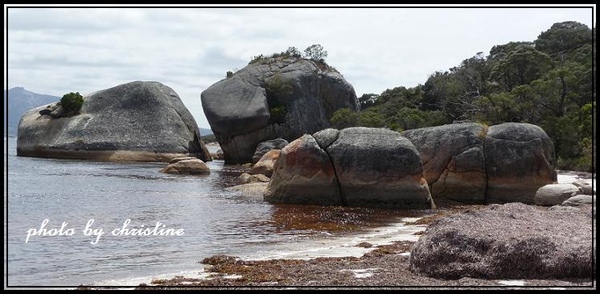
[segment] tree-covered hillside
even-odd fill
[[[363,94],[359,99],[362,110],[357,114],[348,109],[338,110],[331,119],[333,126],[340,128],[351,126],[385,127],[399,131],[416,128],[439,125],[460,121],[475,121],[491,125],[507,122],[522,122],[535,124],[543,128],[554,141],[559,169],[595,171],[592,156],[595,152],[595,114],[596,110],[595,71],[595,30],[577,22],[567,21],[554,24],[531,42],[517,41],[492,47],[487,57],[481,51],[445,72],[434,72],[424,83],[413,88],[397,87],[378,94]]]

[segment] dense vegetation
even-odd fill
[[[270,123],[276,123],[280,124],[285,122],[285,117],[288,111],[285,101],[286,96],[290,95],[293,91],[293,87],[291,81],[281,78],[278,74],[269,80],[264,81],[264,87],[266,92],[267,102],[269,107],[270,119]]]
[[[491,125],[507,122],[524,122],[541,126],[553,140],[560,169],[595,171],[592,155],[595,151],[595,122],[596,102],[594,78],[595,72],[595,30],[577,22],[567,21],[554,24],[533,42],[512,42],[492,47],[488,56],[480,52],[447,71],[432,73],[424,84],[412,88],[398,87],[386,90],[380,94],[365,94],[359,97],[361,112],[355,113],[347,109],[338,110],[331,119],[332,125],[338,128],[353,126],[386,127],[397,131],[439,125],[460,121],[474,121]]]
[[[324,50],[323,46],[319,44],[313,44],[305,49],[303,54],[295,47],[289,47],[286,51],[279,53],[275,53],[267,57],[262,55],[254,56],[249,63],[250,64],[258,62],[263,62],[270,59],[281,57],[290,58],[288,57],[309,59],[315,62],[325,64],[325,59],[328,54],[326,50]]]
[[[73,114],[77,113],[82,108],[83,102],[84,100],[82,95],[78,92],[71,92],[64,95],[63,96],[60,101],[60,104],[66,113]]]
[[[303,54],[295,47],[290,47],[285,51],[279,53],[275,53],[269,56],[259,55],[252,58],[249,64],[258,63],[262,64],[272,62],[278,59],[283,58],[290,58],[311,60],[318,66],[320,70],[327,71],[337,71],[335,68],[329,65],[324,61],[328,54],[321,44],[313,44],[305,49]],[[228,71],[226,75],[228,78],[233,76],[234,72]]]

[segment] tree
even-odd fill
[[[513,88],[519,85],[527,84],[539,78],[545,73],[553,67],[552,59],[545,53],[536,50],[533,46],[527,45],[518,45],[512,50],[503,55],[494,66],[491,73],[491,79],[503,86],[505,91],[512,91]]]
[[[324,60],[327,56],[327,51],[325,51],[322,45],[318,44],[313,44],[305,49],[304,53],[304,57],[312,60],[318,62],[324,62]]]
[[[490,69],[484,57],[482,52],[478,52],[476,55],[468,59],[463,60],[459,67],[452,68],[451,72],[455,74],[457,80],[461,83],[464,90],[464,96],[468,96],[470,100],[477,99],[481,96],[488,94],[488,88],[486,82],[489,78],[490,74]]]
[[[592,41],[592,30],[584,24],[573,21],[562,22],[553,24],[551,28],[541,33],[535,41],[535,48],[540,51],[544,52],[548,54],[559,56],[584,44],[590,44]]]
[[[593,160],[595,153],[596,98],[595,75],[595,27],[591,29],[577,22],[561,22],[553,25],[549,30],[542,32],[534,42],[514,42],[493,46],[487,58],[480,52],[448,70],[432,73],[424,84],[412,88],[398,87],[388,89],[379,94],[365,94],[358,98],[361,109],[356,123],[356,114],[348,112],[335,118],[339,121],[345,119],[346,125],[385,127],[395,130],[401,130],[446,124],[458,120],[477,121],[491,125],[507,122],[526,122],[540,126],[553,141],[557,159],[557,166],[561,169],[595,171]],[[306,50],[307,55],[314,50]],[[314,47],[315,52],[320,47]]]
[[[378,104],[378,101],[379,95],[371,93],[369,94],[364,94],[360,97],[358,99],[359,105],[361,110],[364,110],[370,107],[374,106]]]
[[[287,49],[285,53],[286,54],[292,57],[300,58],[302,55],[300,51],[295,47],[292,46]]]
[[[530,46],[534,46],[534,42],[511,42],[501,45],[497,45],[493,46],[487,59],[491,62],[494,63],[494,62],[506,57],[508,53],[517,49],[517,47],[524,45]]]
[[[420,109],[428,111],[439,110],[443,112],[451,121],[467,119],[466,115],[470,113],[471,101],[468,99],[467,90],[462,82],[458,80],[456,74],[449,72],[436,72],[435,74],[430,76],[426,83],[422,86],[423,96],[422,102]]]

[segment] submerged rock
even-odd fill
[[[185,159],[179,160],[173,163],[168,164],[166,167],[161,170],[162,173],[175,174],[200,175],[210,174],[210,170],[206,164],[201,160],[197,158],[193,158],[191,159]]]

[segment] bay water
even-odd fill
[[[16,156],[16,137],[5,137],[5,195],[5,287],[36,287],[40,286],[75,287],[81,285],[133,286],[156,277],[200,272],[203,266],[199,262],[204,258],[219,254],[233,255],[242,258],[280,258],[336,254],[345,256],[360,252],[355,243],[396,237],[403,232],[410,237],[415,231],[401,224],[425,214],[421,212],[364,208],[332,207],[269,204],[258,197],[248,197],[227,188],[237,184],[239,175],[246,170],[238,165],[227,165],[222,161],[209,161],[210,175],[201,176],[173,175],[159,172],[167,163],[111,162],[24,157]]]

